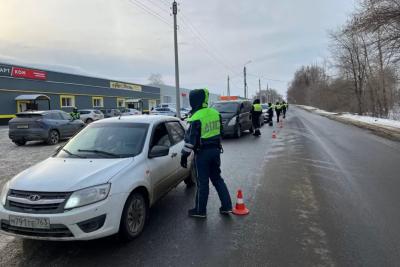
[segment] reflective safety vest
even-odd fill
[[[220,135],[221,131],[221,128],[220,115],[218,111],[212,108],[202,108],[193,114],[188,120],[188,122],[191,122],[199,120],[201,123],[201,139],[206,139],[214,137]]]
[[[262,112],[262,108],[261,104],[253,104],[254,110],[254,111],[258,112]]]
[[[70,114],[73,120],[74,119],[75,120],[80,119],[80,113],[78,112],[71,112]]]
[[[275,108],[275,110],[281,110],[282,106],[279,104],[274,106]]]

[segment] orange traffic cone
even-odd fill
[[[273,139],[277,138],[276,137],[276,133],[277,132],[273,131],[272,136]]]
[[[243,195],[241,190],[239,188],[237,195],[237,199],[236,206],[232,209],[233,214],[238,215],[245,215],[249,214],[249,210],[246,207],[243,201]]]

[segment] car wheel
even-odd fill
[[[85,123],[87,124],[91,124],[89,123],[93,122],[93,119],[89,118],[87,119],[86,119]]]
[[[249,130],[250,135],[251,134],[254,133],[254,127],[252,125],[250,129]]]
[[[49,132],[49,136],[47,140],[46,139],[47,144],[52,145],[54,145],[58,143],[59,141],[59,134],[56,130],[52,130]]]
[[[134,239],[139,236],[142,232],[144,228],[148,214],[149,210],[148,204],[143,195],[139,192],[133,192],[128,199],[125,204],[124,209],[122,215],[120,229],[120,236],[124,239],[129,241]]]
[[[239,124],[234,128],[236,128],[235,132],[235,136],[236,138],[240,138],[241,136],[242,131],[241,128],[240,124]]]
[[[14,143],[18,146],[22,146],[26,144],[26,141],[24,140],[13,140]]]
[[[196,179],[197,175],[196,170],[194,165],[194,161],[191,165],[190,174],[184,181],[184,182],[188,188],[193,186],[196,185]]]

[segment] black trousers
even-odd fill
[[[220,164],[221,164],[220,157],[221,150],[218,148],[206,148],[200,150],[195,153],[195,166],[197,174],[197,188],[195,204],[195,209],[200,213],[206,213],[206,209],[208,200],[209,190],[209,181],[210,179],[217,192],[220,200],[222,209],[227,210],[232,210],[232,204],[229,192],[227,187],[221,175]]]

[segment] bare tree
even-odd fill
[[[162,75],[158,73],[154,73],[150,75],[148,79],[150,83],[148,84],[153,85],[163,85],[165,84],[163,80]]]

